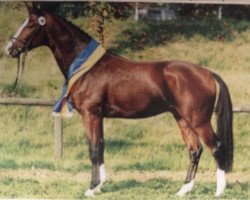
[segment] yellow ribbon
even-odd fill
[[[68,83],[67,91],[66,92],[65,96],[69,96],[68,95],[72,87],[77,80],[88,71],[94,66],[105,53],[106,51],[107,50],[100,45],[95,51],[81,66],[70,79]]]

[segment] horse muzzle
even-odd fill
[[[10,56],[14,58],[18,58],[23,51],[23,48],[19,48],[15,47],[14,43],[11,41],[6,45],[5,49],[5,53]]]

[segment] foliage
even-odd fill
[[[174,10],[177,14],[178,16],[183,17],[187,17],[195,19],[211,17],[217,17],[218,15],[218,10],[220,6],[222,8],[222,12],[223,18],[227,18],[244,20],[249,20],[250,18],[249,9],[250,11],[250,6],[248,5],[225,5],[207,4],[209,5],[203,4],[170,4],[170,8]]]
[[[91,26],[93,29],[93,30],[97,32],[99,36],[99,42],[100,40],[101,44],[104,44],[105,42],[106,35],[109,35],[109,31],[106,27],[106,30],[104,26],[105,25],[105,21],[111,21],[115,18],[122,18],[126,17],[126,12],[123,11],[126,11],[128,8],[129,7],[125,4],[108,3],[104,2],[100,2],[90,1],[86,6],[88,13],[92,18]]]
[[[41,9],[49,11],[55,11],[57,7],[57,13],[62,16],[66,17],[77,18],[80,16],[90,16],[92,19],[91,28],[98,34],[99,40],[104,45],[106,36],[109,35],[109,31],[105,26],[105,21],[112,21],[114,18],[125,19],[129,16],[129,9],[132,5],[128,3],[114,3],[90,1],[91,2],[60,2],[62,3],[56,2],[39,2]]]
[[[179,16],[183,17],[200,18],[212,17],[217,16],[218,8],[221,5],[216,5],[210,4],[206,5],[202,4],[179,4],[175,5],[171,5],[171,8],[175,10],[178,15]]]
[[[230,18],[240,20],[250,20],[250,5],[240,5],[242,6],[236,5],[226,5],[224,6],[223,7],[223,17],[228,18]]]
[[[36,91],[36,87],[30,85],[22,84],[19,86],[17,86],[14,90],[14,83],[10,83],[12,84],[5,84],[2,86],[3,90],[2,89],[2,94],[4,97],[4,94],[8,94],[8,96],[23,97],[27,97],[32,96],[32,94]],[[1,82],[0,85],[1,87]],[[1,92],[0,94],[1,96]]]
[[[161,45],[170,43],[176,40],[179,36],[189,39],[198,34],[208,40],[221,41],[226,42],[231,41],[235,38],[236,34],[247,30],[250,28],[250,24],[245,21],[238,22],[240,21],[226,19],[218,20],[217,18],[211,17],[212,18],[200,19],[201,20],[193,19],[181,18],[165,22],[161,21],[144,21],[140,23],[132,22],[129,27],[122,32],[118,37],[116,44],[117,45],[113,50],[120,53],[128,48],[132,50],[141,50],[148,47]]]
[[[60,5],[56,12],[61,16],[66,17],[77,18],[81,16],[86,16],[87,12],[85,8],[86,4],[89,4],[86,2],[60,2]],[[49,4],[47,1],[45,4]]]
[[[89,12],[92,16],[92,18],[91,27],[98,33],[99,37],[99,41],[104,45],[104,41],[105,35],[109,34],[104,28],[105,18],[110,20],[112,16],[112,7],[104,2],[90,2],[89,5]]]

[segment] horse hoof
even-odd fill
[[[96,194],[101,193],[101,187],[97,187],[93,190],[95,194],[96,193],[98,193]]]
[[[215,194],[215,197],[218,197],[222,195],[224,191],[225,188],[219,190],[218,191],[218,188]],[[226,186],[225,185],[225,187],[226,187]]]
[[[217,192],[216,190],[215,197],[219,197],[223,192]]]
[[[194,185],[194,180],[190,181],[192,182],[187,183],[184,185],[183,186],[181,189],[177,194],[177,196],[181,197],[185,195],[187,192],[191,191]]]
[[[85,192],[85,196],[88,197],[94,197],[95,195],[94,194],[94,190],[89,189]]]

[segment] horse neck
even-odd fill
[[[85,33],[84,32],[78,33],[81,32],[74,27],[74,26],[62,19],[52,16],[53,22],[48,26],[46,30],[47,40],[47,46],[51,49],[54,56],[65,78],[67,77],[67,72],[70,66],[74,60],[87,45],[91,38]]]

